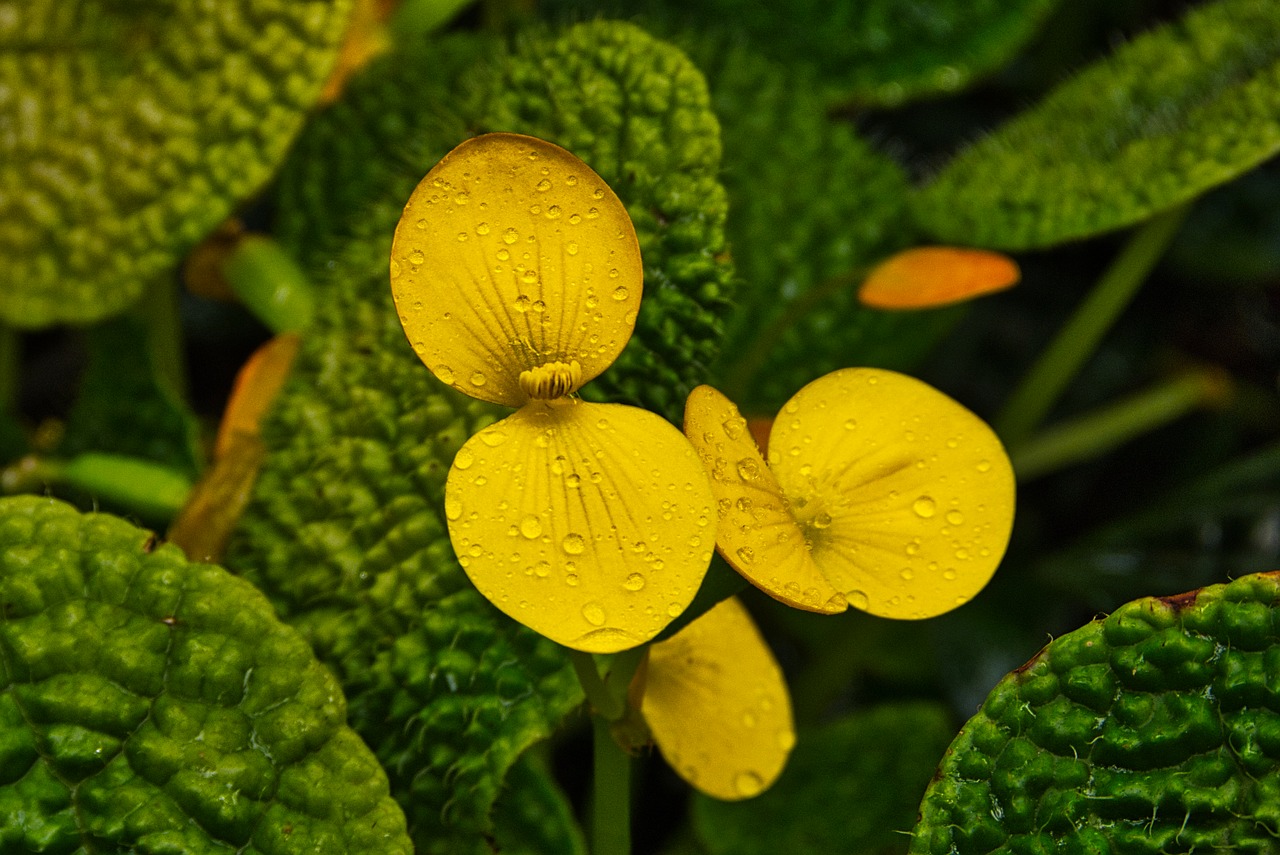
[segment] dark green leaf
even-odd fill
[[[64,503],[40,497],[0,498],[0,850],[7,852],[349,853],[410,855],[403,815],[388,794],[387,777],[347,723],[342,691],[297,632],[281,624],[258,591],[216,566],[189,563],[175,546],[157,546],[154,535],[106,514],[83,515]]]
[[[74,4],[51,0],[9,5],[0,19],[0,125],[9,129],[0,140],[0,274],[0,319],[24,327],[95,320],[119,311],[267,179],[314,101],[335,57],[351,0],[280,0],[208,4],[98,0]]]
[[[526,753],[512,768],[507,778],[505,789],[494,806],[494,842],[497,849],[505,855],[587,855],[586,844],[567,799],[543,763]]]
[[[1273,852],[1280,832],[1280,691],[1275,676],[1280,665],[1280,575],[1271,572],[1173,597],[1141,599],[1058,639],[1001,682],[952,745],[924,799],[911,847],[912,853],[1085,852],[1153,853],[1206,851]]]
[[[904,851],[907,832],[915,822],[918,800],[955,729],[944,707],[922,703],[882,705],[815,730],[801,731],[794,751],[778,781],[761,796],[744,802],[722,802],[698,795],[694,803],[694,826],[710,855],[749,855],[786,852],[790,855],[829,855],[836,852],[866,855]]]
[[[964,150],[918,195],[916,209],[922,223],[943,240],[1008,249],[1045,247],[1134,224],[1236,177],[1280,151],[1280,19],[1271,0],[1220,0],[1191,10],[1183,19],[1142,35],[1055,89],[1043,102]]]

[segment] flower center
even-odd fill
[[[521,372],[519,376],[519,384],[522,391],[532,399],[543,400],[550,400],[562,397],[577,389],[581,383],[582,370],[577,360],[566,363],[557,361],[544,364]]]

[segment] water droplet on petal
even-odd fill
[[[754,560],[755,554],[753,549],[748,546],[744,546],[736,550],[736,556],[743,564],[749,564]]]
[[[597,602],[588,602],[581,610],[582,615],[586,621],[594,626],[602,626],[605,622],[606,618],[606,614],[605,610],[601,604]]]
[[[948,524],[957,526],[963,524],[964,520],[964,516],[959,510],[952,510],[947,512],[945,518]]]
[[[483,373],[478,371],[473,373],[469,379],[472,385],[478,387],[484,386],[487,381]]]
[[[739,475],[743,480],[750,481],[754,480],[759,477],[759,465],[755,459],[749,457],[738,460],[737,469]]]
[[[565,536],[562,541],[562,548],[567,554],[574,555],[578,555],[583,553],[585,549],[585,543],[584,539],[581,535],[574,533],[570,533]]]
[[[926,519],[933,517],[936,511],[936,504],[932,498],[928,496],[921,496],[913,502],[912,509],[917,516]]]
[[[812,523],[815,528],[822,529],[828,528],[832,523],[832,518],[830,514],[824,511],[817,514],[813,519]]]
[[[411,264],[420,265],[424,263],[425,257],[421,251],[415,250],[409,254],[408,259]]]
[[[985,459],[977,463],[976,467],[978,471],[984,473],[990,471],[992,465],[990,461]]]
[[[672,618],[680,617],[684,610],[684,606],[675,602],[669,604],[666,610],[667,615]]]
[[[453,463],[454,467],[460,470],[468,469],[474,463],[474,457],[472,452],[464,446],[456,454]]]
[[[519,525],[520,533],[526,538],[532,540],[541,536],[542,532],[542,526],[538,518],[533,515],[527,515],[521,521]]]
[[[516,243],[518,239],[518,232],[513,228],[509,228],[503,233],[502,238],[503,242],[509,245]]]
[[[484,236],[490,233],[490,225],[486,222],[482,222],[477,225],[475,230],[478,235]]]
[[[454,373],[450,367],[443,365],[439,365],[434,368],[433,372],[437,377],[439,379],[446,384],[452,384],[454,380]]]
[[[524,295],[519,295],[514,302],[514,307],[516,311],[523,314],[529,310],[532,302],[528,296]]]
[[[794,732],[790,729],[780,729],[777,734],[776,741],[779,749],[785,752],[789,752],[794,748],[796,740]]]
[[[869,596],[863,591],[855,589],[848,591],[845,595],[848,604],[853,607],[862,610],[866,610],[869,606]]]
[[[479,435],[482,441],[489,447],[495,447],[506,441],[507,437],[506,433],[502,430],[497,428],[491,428],[486,430],[481,431]]]
[[[459,519],[462,513],[462,502],[453,496],[447,496],[445,500],[444,507],[446,518],[451,521]]]
[[[537,182],[536,189],[540,192],[545,192],[550,190],[552,186],[551,182],[545,178]]]
[[[913,579],[914,575],[913,571],[909,568],[903,568],[900,572],[900,578],[905,581],[909,581]]]
[[[401,274],[401,266],[399,262],[393,259],[390,263],[390,274],[391,278],[398,278]]]
[[[567,487],[574,488],[578,488],[580,485],[580,476],[574,473],[570,473],[565,478],[565,483]]]
[[[624,582],[623,586],[626,590],[634,592],[643,589],[646,583],[646,579],[642,574],[636,573],[631,573]]]
[[[844,425],[845,430],[853,430],[857,427],[856,419],[850,418],[845,420]]]
[[[740,416],[736,416],[728,419],[723,422],[722,427],[726,436],[731,440],[738,440],[746,429],[747,424],[745,419]]]
[[[734,781],[734,787],[739,794],[744,797],[749,798],[759,794],[764,788],[763,780],[757,773],[748,771],[738,773]]]

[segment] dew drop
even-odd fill
[[[526,313],[529,309],[532,301],[525,295],[519,295],[514,303],[515,310],[520,313]]]
[[[909,568],[903,568],[900,572],[900,578],[905,581],[911,581],[914,577],[913,571]]]
[[[562,543],[562,547],[565,553],[572,555],[578,555],[583,553],[585,549],[585,543],[584,539],[581,535],[574,533],[570,533],[563,538]]]
[[[484,444],[490,447],[495,447],[506,441],[507,437],[506,433],[500,428],[491,428],[480,432],[479,437]]]
[[[672,618],[680,617],[684,610],[684,606],[675,602],[669,604],[666,610],[667,615]]]
[[[832,518],[830,514],[824,511],[817,514],[814,518],[812,522],[813,527],[819,529],[827,529],[832,523]]]
[[[752,481],[759,477],[759,466],[757,462],[754,458],[747,457],[739,460],[737,466],[737,470],[740,477],[746,481]]]
[[[991,470],[992,465],[990,461],[984,459],[977,463],[976,467],[979,472],[985,473]]]
[[[736,550],[736,557],[745,564],[749,564],[753,562],[755,555],[754,550],[748,546],[743,546]]]
[[[629,292],[627,288],[620,285],[619,287],[615,288],[611,295],[613,300],[620,302],[625,300],[629,297]]]
[[[546,192],[550,190],[552,186],[551,182],[548,179],[544,178],[537,182],[536,187],[537,191],[542,192]]]
[[[578,488],[580,485],[580,476],[574,473],[571,473],[565,477],[565,483],[567,487],[574,488]]]
[[[462,513],[462,502],[453,496],[447,496],[445,500],[444,507],[446,518],[451,521],[459,519]]]
[[[443,365],[439,365],[434,368],[433,372],[444,384],[452,384],[454,380],[454,373],[450,367]]]
[[[953,581],[957,579],[958,576],[957,571],[953,568],[947,568],[943,573],[943,578],[949,581]]]
[[[579,250],[578,244],[574,242],[570,242],[566,244],[566,251],[568,255],[573,256],[577,254]]]
[[[912,509],[915,514],[921,518],[926,519],[933,517],[936,511],[936,504],[933,499],[927,496],[921,496],[913,502]]]
[[[593,601],[583,606],[581,612],[584,619],[593,626],[602,626],[605,622],[606,618],[606,614],[605,610],[601,604]]]
[[[794,732],[790,729],[785,728],[778,731],[776,741],[778,748],[784,752],[789,752],[794,748],[796,740]]]
[[[730,440],[735,441],[741,437],[746,429],[746,420],[740,416],[734,416],[724,421],[722,425],[725,434]]]
[[[913,556],[919,553],[921,546],[919,539],[915,539],[907,544],[905,550],[907,554]]]
[[[945,518],[948,524],[956,526],[963,524],[964,520],[964,516],[959,510],[952,510],[947,512]]]
[[[472,374],[469,380],[472,385],[477,387],[481,387],[485,385],[487,381],[483,373],[477,371]]]
[[[399,277],[402,271],[400,263],[393,259],[390,263],[390,275],[392,279]]]
[[[626,590],[634,592],[643,589],[646,583],[645,577],[639,573],[631,573],[624,581],[623,586]]]
[[[538,562],[533,568],[534,575],[540,578],[546,578],[549,574],[551,567],[550,563],[544,560]]]
[[[573,587],[577,587],[580,581],[578,575],[574,573],[571,573],[566,576],[565,581],[568,586]]]
[[[460,470],[466,470],[473,464],[474,460],[473,453],[465,446],[456,453],[453,463],[454,467]]]
[[[734,786],[739,795],[749,798],[759,794],[763,790],[764,786],[763,780],[757,773],[749,771],[745,771],[737,774],[734,781]]]
[[[863,591],[855,589],[847,592],[845,597],[849,605],[860,610],[866,610],[869,606],[869,596]]]
[[[491,229],[487,222],[482,222],[477,225],[475,230],[477,234],[483,236],[489,234]]]
[[[425,258],[424,254],[420,251],[414,250],[408,257],[410,264],[419,265],[424,264]]]
[[[519,525],[520,533],[527,539],[533,540],[541,536],[542,532],[542,526],[538,518],[533,515],[527,515],[521,521]]]

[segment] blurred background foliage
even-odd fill
[[[971,3],[924,0],[789,3],[373,0],[307,4],[310,14],[244,9],[209,27],[100,1],[80,20],[52,1],[0,17],[0,83],[0,112],[0,189],[0,222],[0,491],[49,493],[164,529],[199,476],[218,472],[212,443],[237,370],[276,330],[302,330],[296,367],[261,430],[263,480],[225,487],[248,509],[227,519],[228,567],[257,583],[345,683],[355,727],[387,766],[421,851],[580,851],[570,816],[585,803],[586,741],[560,654],[487,608],[462,579],[444,540],[436,495],[453,449],[492,414],[433,388],[403,340],[386,296],[386,250],[404,198],[434,161],[469,134],[510,129],[559,141],[591,163],[629,205],[646,253],[646,305],[633,346],[592,395],[642,403],[678,421],[684,394],[698,382],[716,382],[752,415],[768,416],[802,384],[838,366],[872,365],[913,372],[1000,427],[1022,476],[1012,547],[991,585],[964,609],[918,626],[853,614],[823,621],[749,597],[790,679],[802,737],[774,803],[688,806],[687,789],[655,759],[645,759],[636,820],[638,852],[751,852],[753,834],[797,852],[904,852],[921,794],[946,744],[1000,678],[1054,638],[1141,595],[1169,595],[1280,566],[1280,15],[1261,0]],[[1017,288],[959,306],[898,313],[861,307],[855,288],[870,265],[903,247],[942,242],[1008,250],[1023,270]],[[1137,293],[1066,348],[1077,362],[1037,416],[1009,412],[1034,364],[1099,281],[1121,270]],[[794,833],[785,815],[820,798],[814,782],[829,782],[845,821]],[[497,644],[516,665],[505,683],[494,660],[446,656],[459,636],[473,653]],[[472,699],[444,705],[442,674],[472,682]],[[271,237],[273,250],[251,257],[233,235],[242,228]],[[451,727],[483,720],[467,744],[449,745]],[[81,104],[77,122],[57,117],[63,104]]]

